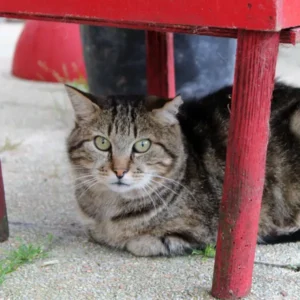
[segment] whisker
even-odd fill
[[[76,176],[76,179],[79,179],[92,176],[93,177],[95,176],[92,174],[87,174],[80,176]]]
[[[167,204],[158,193],[156,190],[148,185],[147,185],[158,197],[162,202],[164,207],[165,206],[166,208]]]
[[[149,180],[153,183],[155,183],[159,184],[172,192],[176,195],[177,195],[179,194],[172,189],[166,185],[165,185],[162,183],[158,181],[156,181],[152,179]]]
[[[174,183],[177,184],[185,189],[192,197],[195,201],[197,201],[193,194],[187,187],[175,180],[168,178],[167,178],[163,176],[158,175],[150,173],[146,173],[144,174],[149,174],[153,176],[154,177],[163,179]]]
[[[148,196],[149,194],[145,188],[143,186],[142,188],[143,193],[144,192],[142,196],[143,204],[145,206],[146,206],[145,203],[146,205],[145,196],[145,192]],[[147,223],[146,217],[144,213],[143,216],[144,223]]]
[[[94,180],[90,180],[90,181],[81,182],[77,184],[74,185],[75,190],[81,190],[87,188],[88,185],[89,187],[89,185],[94,183],[95,182]]]
[[[98,180],[95,179],[93,183],[93,181],[88,182],[91,184],[87,187],[87,189],[82,192],[79,196],[78,198],[80,199],[81,198],[94,186],[99,183]]]
[[[155,203],[155,202],[148,191],[147,192],[146,188],[144,188],[146,193],[147,193],[154,207],[156,213],[157,213],[157,209]],[[146,187],[149,187],[147,184]]]

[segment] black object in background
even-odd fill
[[[90,91],[95,94],[103,95],[114,94],[146,94],[146,57],[145,32],[140,30],[124,29],[84,25],[81,25],[81,35]],[[225,86],[233,83],[234,63],[235,59],[236,43],[235,39],[202,36],[182,34],[174,34],[176,82],[177,92],[181,93],[184,99],[198,98]]]

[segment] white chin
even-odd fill
[[[111,191],[119,193],[123,193],[133,190],[132,186],[128,185],[122,185],[110,184],[109,187]]]

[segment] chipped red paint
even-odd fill
[[[269,125],[271,98],[279,44],[279,33],[268,33],[240,30],[238,37],[238,42],[234,86],[232,98],[231,113],[223,194],[220,210],[220,217],[212,295],[222,299],[235,299],[246,296],[250,291],[252,279],[252,274],[257,237],[257,233],[264,182],[267,145],[269,133]]]
[[[59,16],[60,18],[71,17],[79,17],[91,20],[101,19],[113,22],[123,22],[121,21],[133,22],[137,24],[157,23],[169,25],[182,25],[203,26],[225,28],[237,28],[259,30],[279,30],[285,28],[298,26],[300,23],[300,2],[297,0],[270,0],[266,1],[258,0],[228,0],[224,1],[216,0],[199,0],[195,1],[171,0],[133,0],[129,1],[111,0],[90,0],[86,5],[82,5],[82,0],[74,0],[46,1],[38,0],[34,1],[30,0],[10,0],[10,1],[0,1],[0,12],[4,15],[11,13],[36,15],[43,16]]]
[[[251,287],[254,254],[264,178],[271,91],[272,91],[279,37],[279,33],[273,33],[287,28],[300,26],[300,0],[229,0],[225,1],[213,0],[184,1],[180,0],[133,0],[129,1],[109,0],[90,0],[88,5],[82,5],[82,0],[67,0],[53,1],[11,0],[0,2],[0,16],[29,19],[51,20],[98,25],[150,30],[147,40],[148,46],[147,60],[148,66],[147,72],[149,93],[164,96],[173,96],[175,92],[172,37],[171,33],[156,33],[152,31],[184,33],[229,37],[239,37],[229,138],[223,197],[220,212],[220,220],[212,295],[222,299],[234,299],[247,295]],[[280,31],[280,42],[296,44],[300,40],[300,28]],[[0,218],[6,214],[3,189],[0,182]],[[243,31],[239,29],[257,30],[266,32]]]
[[[0,11],[0,16],[5,16],[9,18],[14,18],[38,20],[56,21],[72,23],[88,24],[93,25],[113,27],[145,30],[163,32],[167,32],[191,34],[220,37],[237,38],[237,29],[229,28],[218,28],[203,26],[179,25],[172,25],[157,23],[150,23],[130,22],[125,20],[119,21],[117,20],[113,22],[102,19],[93,19],[82,16],[63,16],[65,17],[54,15],[41,15],[28,13],[8,12],[5,13]],[[283,30],[280,33],[280,42],[294,45],[300,42],[300,27],[296,27]]]

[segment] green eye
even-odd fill
[[[94,143],[97,148],[102,151],[108,151],[111,147],[111,143],[108,141],[109,140],[101,136],[97,136],[94,140]]]
[[[141,140],[135,143],[133,147],[134,151],[139,153],[143,153],[148,151],[151,146],[151,141],[147,139],[143,139],[145,140]]]

